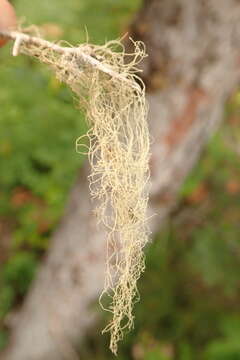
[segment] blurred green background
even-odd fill
[[[140,282],[141,301],[136,307],[135,330],[126,336],[120,346],[119,359],[148,360],[240,360],[240,282],[239,277],[240,259],[240,175],[239,145],[240,133],[240,92],[235,92],[226,104],[225,121],[218,133],[211,141],[198,164],[181,189],[178,206],[164,228],[147,250],[147,269]],[[0,245],[0,349],[6,345],[8,336],[8,319],[19,307],[47,248],[50,236],[62,214],[68,193],[84,160],[75,151],[75,141],[85,130],[84,116],[74,107],[71,92],[63,85],[58,83],[51,72],[31,59],[20,56],[16,58],[9,56],[11,45],[0,51]],[[90,42],[101,43],[126,33],[128,24],[140,4],[140,0],[50,0],[42,0],[33,4],[26,0],[14,0],[19,17],[24,16],[28,21],[42,27],[50,39],[64,39],[72,43],[86,42],[88,36]],[[107,348],[108,338],[100,335],[101,323],[93,336],[88,336],[81,350],[81,358],[100,360],[114,358]]]

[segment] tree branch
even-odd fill
[[[13,56],[17,56],[21,48],[21,44],[28,46],[35,46],[41,49],[48,49],[53,51],[59,54],[67,54],[67,53],[76,55],[85,63],[112,77],[119,79],[121,81],[128,82],[130,86],[132,86],[138,90],[139,86],[120,74],[115,72],[109,67],[102,63],[92,56],[84,52],[81,47],[63,47],[51,42],[41,38],[28,35],[24,33],[15,31],[6,31],[0,30],[0,37],[4,37],[15,41],[15,44],[13,48]]]

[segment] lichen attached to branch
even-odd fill
[[[104,289],[100,299],[101,306],[112,313],[112,319],[103,331],[111,333],[110,347],[113,353],[117,353],[118,341],[123,338],[124,329],[131,329],[133,325],[133,305],[138,299],[137,281],[144,269],[144,256],[143,249],[148,239],[146,212],[148,199],[149,161],[149,135],[147,123],[147,109],[144,86],[136,75],[136,67],[145,55],[143,43],[135,42],[134,54],[125,54],[124,48],[119,41],[113,41],[101,46],[96,46],[88,44],[73,48],[64,48],[37,38],[32,39],[28,35],[24,35],[17,43],[17,51],[36,58],[52,67],[58,79],[68,84],[76,95],[80,106],[85,109],[86,115],[89,125],[88,137],[89,141],[88,154],[91,166],[91,173],[89,177],[91,194],[97,205],[96,211],[99,222],[105,226],[107,230],[106,276]],[[76,141],[77,150],[81,151],[82,137]],[[107,299],[108,306],[104,305]],[[130,61],[125,60],[129,56]]]

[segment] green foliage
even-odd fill
[[[35,256],[32,252],[20,251],[8,259],[8,261],[2,267],[0,274],[0,349],[6,345],[7,341],[8,335],[4,327],[4,318],[13,307],[18,304],[23,297],[27,291],[31,283],[33,278],[36,271],[38,262]]]
[[[63,31],[63,38],[70,42],[84,42],[88,40],[93,43],[102,43],[108,40],[114,39],[126,33],[129,20],[140,4],[142,0],[104,0],[100,1],[96,0],[85,0],[81,1],[77,0],[62,0],[60,4],[57,0],[47,1],[49,0],[42,0],[33,6],[29,6],[29,0],[17,0],[16,5],[19,16],[23,16],[30,22],[39,25],[46,23],[54,23],[61,27]]]
[[[208,345],[206,349],[205,356],[206,360],[208,359],[215,360],[240,360],[240,344],[239,340],[240,330],[240,318],[237,314],[233,316],[227,316],[223,317],[223,321],[220,323],[220,327],[222,335],[219,339],[213,341]]]
[[[0,331],[0,352],[3,348],[4,350],[4,348],[7,344],[8,339],[8,335],[7,335],[6,331]]]
[[[1,277],[2,283],[5,288],[7,292],[6,293],[7,297],[12,298],[12,294],[10,289],[14,289],[14,295],[15,297],[19,296],[23,296],[26,292],[34,276],[35,271],[37,266],[36,258],[32,253],[23,251],[19,252],[12,256],[8,262],[4,266],[1,273]]]
[[[14,303],[14,290],[12,286],[13,285],[8,285],[3,283],[1,284],[0,303],[0,318],[2,318],[6,315],[13,305]]]

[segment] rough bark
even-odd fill
[[[143,66],[144,71],[143,76],[148,87],[148,98],[150,106],[149,123],[152,136],[151,180],[149,214],[157,214],[150,219],[150,226],[153,233],[158,230],[162,222],[176,201],[177,191],[199,157],[201,151],[211,135],[218,126],[223,116],[224,102],[239,82],[240,2],[236,0],[146,0],[131,28],[133,37],[141,39],[146,43],[149,56]],[[75,340],[84,337],[88,328],[93,325],[96,318],[96,311],[91,308],[92,302],[96,300],[102,289],[104,276],[105,244],[104,230],[98,228],[92,211],[94,206],[89,197],[87,178],[88,165],[81,172],[78,180],[72,191],[66,213],[53,237],[47,258],[41,268],[14,327],[10,345],[1,360],[58,360],[71,358],[70,349]]]

